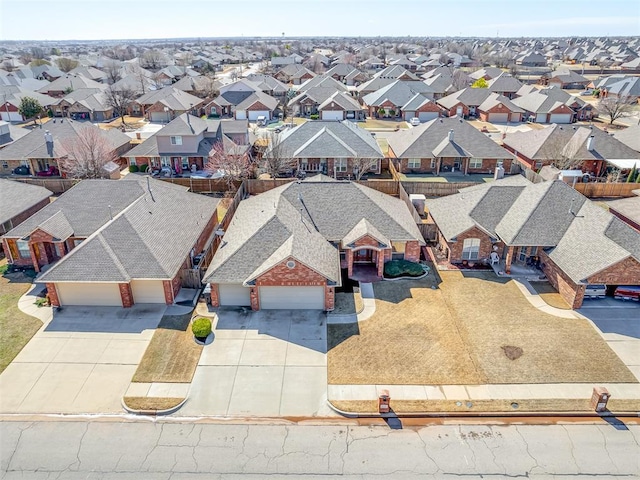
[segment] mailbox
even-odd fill
[[[389,391],[387,390],[381,390],[378,401],[379,401],[379,413],[384,414],[386,414],[390,412],[390,400]]]
[[[610,398],[610,394],[606,388],[602,387],[594,387],[591,399],[591,405],[593,409],[597,412],[603,412],[607,410],[607,403]]]

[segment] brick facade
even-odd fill
[[[584,297],[585,285],[578,285],[569,278],[548,256],[543,250],[539,254],[541,262],[541,266],[544,273],[549,281],[567,303],[574,309],[579,308],[582,304]]]
[[[325,286],[324,291],[324,298],[325,310],[328,311],[333,311],[335,307],[335,288],[331,286]]]
[[[438,230],[438,240],[441,245],[446,245],[448,252],[448,262],[454,264],[463,262],[462,256],[464,243],[464,239],[474,238],[478,238],[480,242],[478,255],[478,259],[472,261],[479,262],[489,259],[490,254],[493,250],[494,245],[498,246],[500,252],[503,246],[502,242],[492,243],[491,238],[483,231],[476,227],[472,227],[472,228],[457,236],[457,241],[448,243]]]
[[[321,275],[315,271],[304,265],[292,257],[288,257],[287,259],[281,262],[260,276],[256,280],[256,286],[315,286],[326,285],[326,279]],[[289,260],[295,262],[295,268],[290,268],[286,265]]]
[[[59,296],[58,295],[56,287],[54,283],[46,283],[47,292],[47,296],[49,300],[50,305],[58,307],[60,306]]]
[[[402,173],[434,173],[439,174],[444,171],[450,171],[454,168],[458,171],[466,172],[467,174],[482,173],[493,173],[499,162],[501,162],[506,172],[511,171],[512,159],[499,159],[483,158],[480,167],[474,168],[471,167],[470,159],[466,158],[441,157],[436,159],[428,158],[422,158],[418,167],[409,168],[409,158],[400,158],[399,161],[400,166],[398,170]]]
[[[587,279],[589,284],[602,284],[625,285],[640,285],[640,262],[631,257],[629,257],[592,276]]]
[[[260,309],[260,306],[259,291],[258,287],[251,287],[250,292],[250,299],[252,310],[256,311]]]
[[[405,246],[404,259],[408,261],[418,262],[420,258],[420,245],[418,241],[408,241]]]
[[[131,287],[129,283],[119,283],[118,285],[120,293],[123,308],[129,308],[134,304],[133,295]]]
[[[178,293],[181,287],[181,277],[179,273],[170,281],[168,280],[163,280],[163,287],[165,299],[165,304],[169,305],[173,304]]]
[[[218,284],[212,283],[211,285],[210,283],[211,289],[210,298],[212,307],[219,307],[220,305],[220,300],[219,289]]]

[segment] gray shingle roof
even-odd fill
[[[110,192],[110,202],[117,203],[121,209],[103,222],[95,232],[38,279],[43,282],[107,282],[128,281],[132,279],[172,279],[178,272],[200,235],[215,212],[219,200],[188,192],[185,188],[155,180],[150,180],[151,192],[147,190],[145,179],[116,182],[107,180],[83,181],[79,185],[89,181],[92,194]],[[55,201],[53,205],[69,194],[76,204],[75,210],[90,213],[90,209],[83,204],[84,198],[78,196],[82,189],[74,191],[75,187]],[[128,196],[128,202],[120,202],[113,190],[114,184],[121,184],[120,193]]]
[[[402,201],[355,183],[333,181],[323,176],[315,176],[302,182],[290,183],[243,201],[238,208],[219,248],[204,278],[204,282],[223,283],[238,283],[249,282],[279,262],[291,256],[335,283],[340,283],[340,268],[338,250],[329,242],[339,242],[367,231],[380,240],[402,241],[417,240],[424,242],[411,215]],[[365,218],[368,224],[362,223]]]
[[[53,195],[51,191],[43,187],[4,179],[0,179],[0,225],[11,219],[47,198]]]
[[[627,128],[623,130],[615,132],[614,137],[634,150],[640,153],[640,125],[635,125]]]

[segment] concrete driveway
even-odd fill
[[[618,300],[611,298],[603,299],[585,299],[583,306],[578,312],[590,320],[601,334],[609,346],[620,358],[640,381],[640,303],[629,301]]]
[[[326,315],[316,311],[292,311],[276,310],[255,312],[221,309],[215,322],[213,343],[205,346],[192,383],[188,401],[177,415],[270,416],[327,416],[333,413],[326,404]]]
[[[140,304],[128,309],[116,307],[66,307],[55,313],[54,318],[42,327],[8,367],[0,376],[0,413],[113,413],[122,412],[121,399],[128,387],[132,376],[166,308],[162,305]]]

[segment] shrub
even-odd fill
[[[310,117],[311,120],[317,120],[319,119],[319,115],[317,114],[311,114]]]
[[[147,172],[148,168],[148,164],[143,164],[139,167],[139,171],[143,173]]]
[[[192,326],[192,332],[196,338],[205,338],[211,333],[212,329],[211,322],[208,318],[200,317],[193,321]]]
[[[130,165],[129,168],[129,172],[131,173],[135,173],[139,171],[139,167],[136,165]]]
[[[393,278],[405,276],[411,276],[416,277],[424,274],[424,269],[420,264],[404,260],[392,260],[384,264],[384,275],[387,277]]]
[[[43,298],[40,297],[36,298],[36,299],[34,303],[38,308],[42,307],[47,306],[49,302],[47,298]]]
[[[391,116],[395,116],[396,115],[396,111],[393,109],[392,108],[389,112],[390,117]]]

